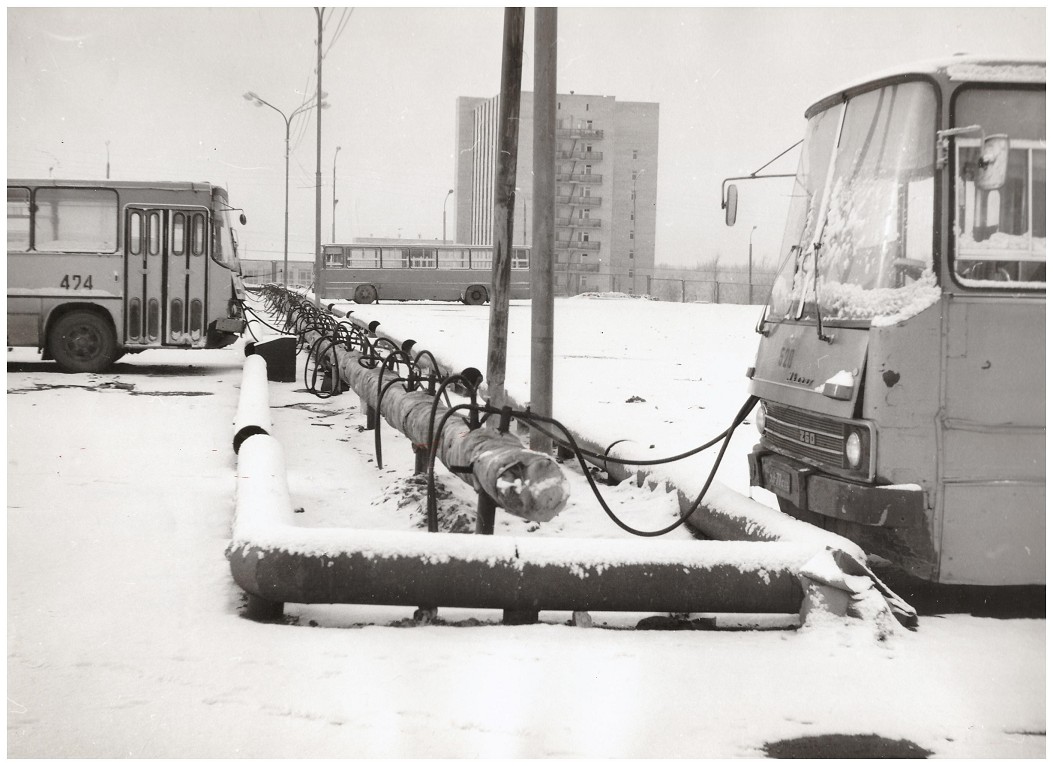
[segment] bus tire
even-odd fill
[[[462,301],[468,305],[481,305],[488,300],[488,294],[486,288],[480,285],[472,285],[466,289]]]
[[[48,334],[48,347],[50,354],[62,371],[71,373],[90,372],[100,372],[111,366],[118,354],[118,346],[113,325],[98,312],[86,310],[74,310],[58,318],[53,324]]]
[[[355,289],[353,298],[356,303],[363,304],[370,304],[376,302],[378,295],[375,287],[371,285],[360,285]]]

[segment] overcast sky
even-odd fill
[[[744,261],[752,225],[756,260],[774,259],[781,237],[786,191],[774,180],[740,189],[740,222],[734,229],[725,228],[720,203],[721,178],[752,172],[801,137],[807,105],[849,81],[901,63],[966,52],[1045,56],[1045,9],[1038,7],[1004,9],[872,9],[560,8],[557,90],[660,103],[656,261],[689,265],[720,253],[724,261]],[[249,89],[289,114],[314,92],[316,17],[312,7],[291,8],[70,9],[8,8],[8,177],[105,178],[108,145],[112,178],[126,180],[207,180],[227,187],[233,206],[244,208],[250,220],[243,232],[244,258],[282,257],[285,123],[277,113],[242,99]],[[333,168],[336,157],[337,241],[363,236],[441,237],[444,194],[454,185],[455,101],[460,95],[490,97],[499,90],[503,9],[499,8],[391,8],[329,9],[324,37],[323,87],[330,105],[322,117],[322,240],[332,240]],[[316,156],[314,110],[292,121],[290,176],[290,255],[310,259],[314,245]],[[533,13],[527,10],[523,89],[533,90]],[[796,152],[769,171],[793,172]],[[447,208],[449,232],[454,228],[452,199]]]

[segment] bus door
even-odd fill
[[[201,209],[177,209],[130,206],[126,209],[125,231],[126,286],[125,335],[128,345],[152,346],[195,345],[204,337],[208,228],[207,213]]]

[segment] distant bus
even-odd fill
[[[126,353],[136,353],[149,348],[219,348],[236,341],[244,327],[241,304],[244,294],[237,257],[237,239],[229,219],[230,208],[225,189],[206,183],[78,181],[8,179],[7,334],[9,346],[35,346],[67,372],[99,372]]]
[[[470,305],[481,305],[490,299],[493,247],[456,244],[402,245],[331,244],[324,246],[324,292],[326,298],[342,298],[365,304],[383,300],[418,300],[461,301]],[[512,248],[510,297],[514,299],[530,298],[528,248]]]

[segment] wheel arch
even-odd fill
[[[77,311],[86,311],[96,314],[109,324],[114,333],[118,354],[123,348],[123,333],[119,331],[117,321],[112,310],[101,304],[88,301],[71,301],[57,304],[48,311],[43,324],[41,343],[42,359],[47,360],[53,359],[49,340],[52,328],[62,317]]]

